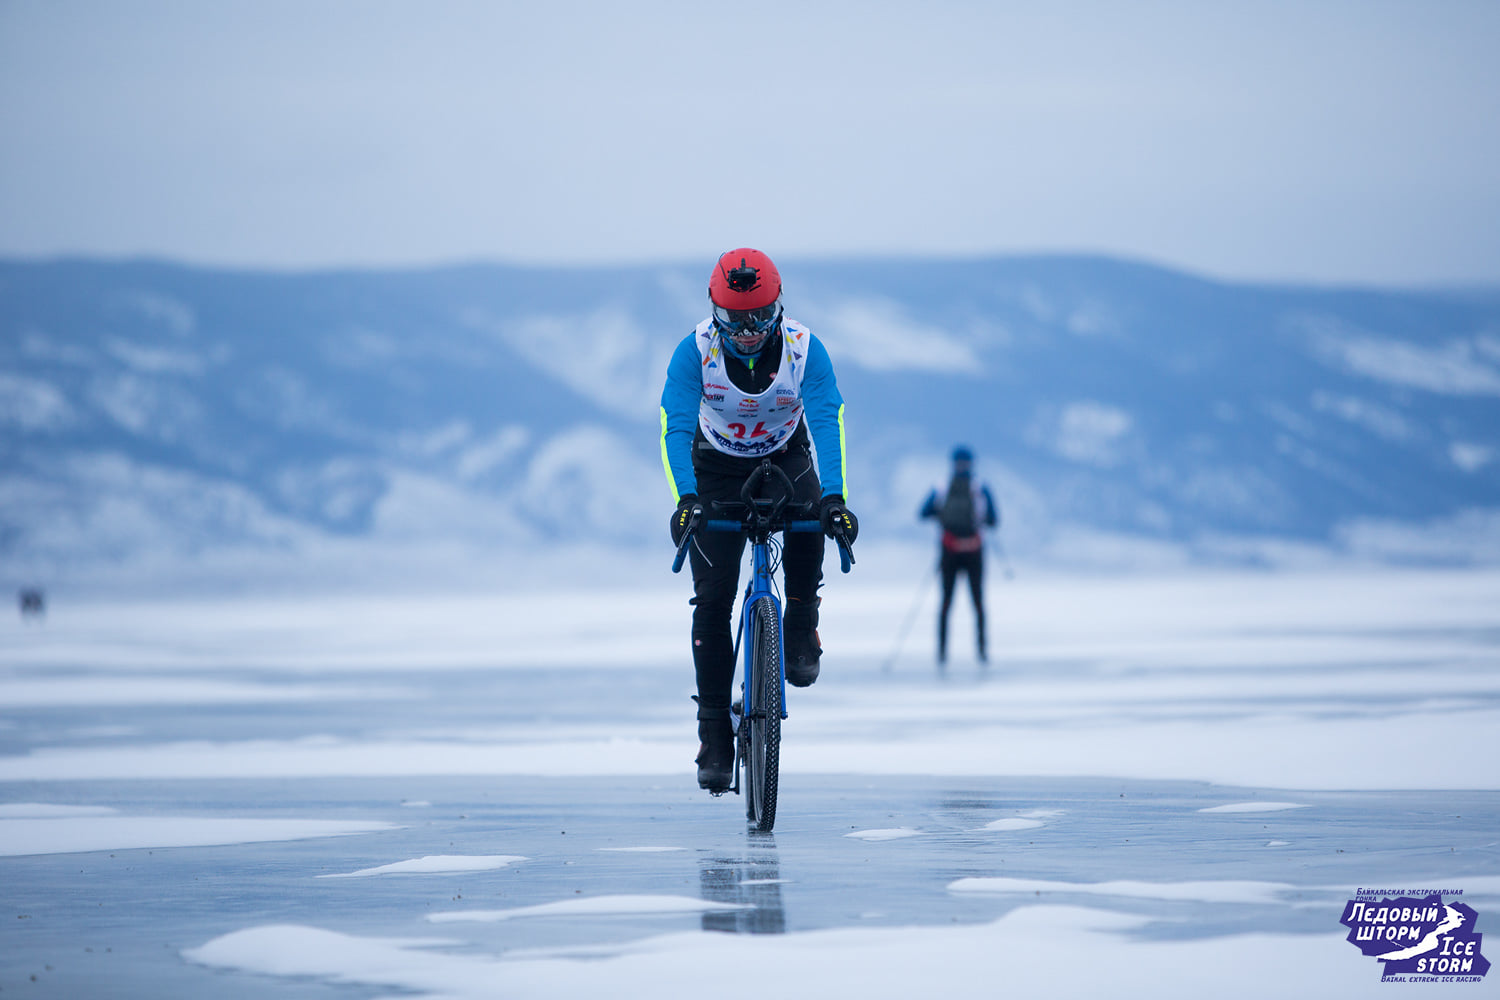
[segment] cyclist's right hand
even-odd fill
[[[670,529],[672,541],[675,547],[681,548],[689,532],[702,517],[703,508],[696,494],[684,494],[680,498],[670,522]]]

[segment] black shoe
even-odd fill
[[[805,631],[790,631],[785,634],[786,656],[786,673],[788,682],[797,687],[808,687],[818,679],[820,667],[821,646],[816,629]]]
[[[700,787],[716,795],[726,792],[731,787],[734,758],[734,736],[727,713],[721,719],[699,720],[700,749],[696,758],[698,783]]]

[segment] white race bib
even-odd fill
[[[782,358],[776,377],[763,394],[751,395],[736,388],[725,372],[723,344],[711,318],[700,323],[695,332],[702,364],[703,393],[699,410],[699,428],[715,449],[725,454],[750,457],[763,457],[778,450],[786,444],[802,418],[801,386],[806,367],[806,356],[810,333],[804,326],[792,320],[782,320]]]

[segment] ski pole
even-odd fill
[[[924,600],[928,586],[936,577],[938,571],[936,566],[931,574],[924,575],[920,584],[914,601],[898,634],[893,650],[882,666],[882,672],[889,672],[898,656],[917,614]]]
[[[999,537],[998,532],[991,537],[998,557],[1002,564],[1002,570],[1004,575],[1007,580],[1013,579],[1015,574],[1012,568],[1004,547]]]

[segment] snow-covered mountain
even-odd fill
[[[151,262],[0,262],[0,559],[34,574],[60,565],[239,546],[287,552],[341,537],[515,552],[561,541],[661,546],[669,504],[659,456],[657,401],[669,353],[706,311],[706,265],[577,269],[470,266],[430,270],[288,274],[215,271]],[[1080,257],[782,262],[788,310],[828,344],[847,404],[852,504],[871,538],[927,537],[912,515],[957,442],[971,445],[1002,503],[1011,550],[1063,558],[1080,537],[1152,540],[1212,558],[1257,558],[1319,546],[1434,559],[1500,558],[1500,293],[1345,290],[1224,284],[1137,263]]]

